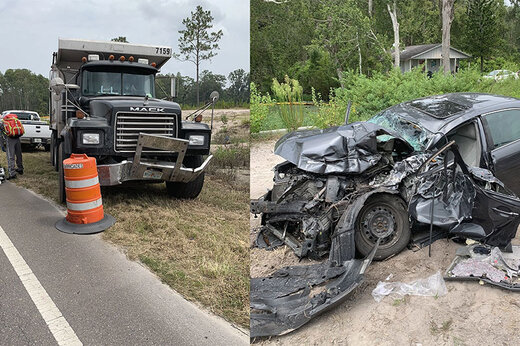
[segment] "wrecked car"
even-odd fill
[[[423,247],[442,237],[470,238],[489,246],[496,246],[508,252],[520,222],[520,200],[514,193],[520,193],[520,186],[512,174],[520,168],[520,100],[501,96],[471,93],[457,93],[425,98],[403,103],[384,110],[366,122],[358,122],[328,129],[290,133],[281,138],[275,146],[275,153],[288,161],[275,166],[274,187],[260,198],[251,202],[251,213],[261,215],[262,221],[255,245],[267,250],[286,243],[299,257],[327,260],[316,265],[286,267],[268,277],[251,279],[251,337],[284,334],[301,326],[315,316],[338,304],[362,281],[365,270],[373,259],[381,260],[397,254],[408,245]]]
[[[361,197],[364,201],[354,217],[356,227],[355,238],[357,251],[365,257],[369,254],[378,238],[382,241],[374,258],[384,259],[401,251],[413,238],[422,243],[418,237],[429,219],[423,215],[427,210],[420,211],[416,218],[410,217],[408,208],[413,199],[414,185],[418,183],[414,177],[418,169],[433,151],[454,140],[465,166],[484,169],[504,185],[496,194],[507,200],[520,193],[520,186],[514,173],[520,171],[520,100],[501,96],[471,93],[454,93],[410,101],[388,108],[367,121],[325,129],[290,133],[281,138],[275,146],[275,153],[288,160],[275,167],[273,188],[260,199],[251,201],[251,213],[262,215],[263,229],[256,243],[264,247],[283,242],[292,248],[299,257],[323,258],[329,252],[332,232],[347,209]],[[468,212],[448,210],[442,217],[444,228],[459,224]],[[508,207],[496,207],[491,219],[510,218]],[[450,196],[452,207],[462,208],[460,201],[465,196]]]

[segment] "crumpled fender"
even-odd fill
[[[378,163],[382,156],[378,149],[377,135],[388,135],[392,137],[385,142],[394,141],[393,146],[398,147],[398,151],[411,153],[414,151],[413,147],[396,133],[373,123],[367,122],[356,122],[351,124],[321,130],[299,131],[286,134],[276,143],[274,153],[294,164],[299,168],[306,171],[319,174],[330,174],[361,173]]]

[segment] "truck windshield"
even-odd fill
[[[154,97],[154,76],[151,74],[135,74],[115,72],[93,71],[83,70],[82,87],[82,94],[86,96],[113,95],[140,96],[145,96]]]
[[[389,110],[385,110],[368,120],[368,122],[374,123],[386,128],[394,131],[409,143],[416,151],[420,151],[424,150],[432,137],[433,133],[420,126],[419,125],[408,120]]]

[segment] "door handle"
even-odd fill
[[[518,213],[505,211],[498,208],[492,208],[492,210],[500,214],[503,214],[508,216],[509,217],[516,217],[520,215]]]

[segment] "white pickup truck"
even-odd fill
[[[25,131],[24,135],[20,138],[22,144],[26,144],[35,147],[42,145],[45,149],[45,150],[49,150],[50,146],[51,131],[48,123],[44,121],[41,121],[40,117],[38,113],[33,111],[19,110],[5,110],[0,116],[0,120],[4,116],[11,113],[16,114],[18,118],[22,123],[24,127]]]

